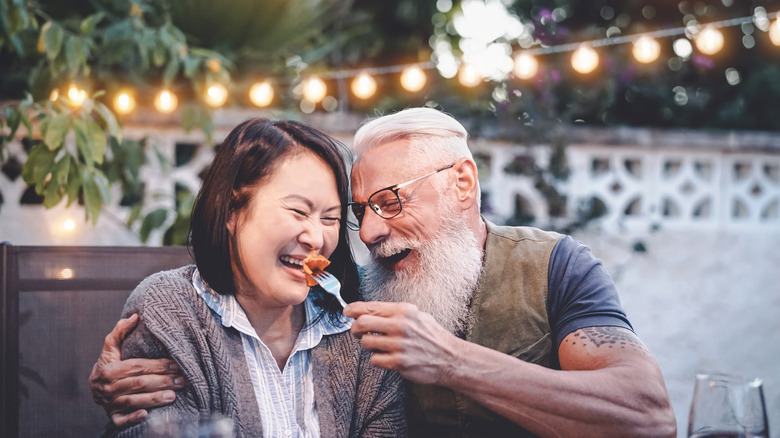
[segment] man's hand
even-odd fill
[[[380,367],[397,371],[406,379],[423,384],[438,384],[451,372],[457,358],[456,351],[457,345],[460,340],[437,323],[431,315],[421,311],[414,305],[406,303],[374,302],[353,302],[344,309],[344,314],[355,319],[351,331],[372,354],[371,363]]]
[[[104,408],[113,423],[118,427],[124,427],[139,423],[148,415],[146,409],[171,403],[175,398],[174,390],[184,387],[184,378],[177,374],[179,369],[174,361],[167,359],[131,359],[122,361],[120,351],[121,343],[137,324],[139,316],[135,314],[119,321],[111,332],[105,338],[103,349],[89,377],[89,384],[93,400]]]

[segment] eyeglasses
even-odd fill
[[[419,177],[406,182],[381,189],[373,193],[368,199],[366,203],[351,202],[348,204],[352,214],[347,216],[347,227],[355,231],[359,231],[365,214],[366,206],[369,206],[371,210],[383,219],[390,219],[399,215],[402,210],[402,204],[398,193],[400,189],[413,183],[453,167],[455,163],[443,167]]]

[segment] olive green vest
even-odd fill
[[[562,235],[528,227],[511,227],[497,226],[486,221],[487,227],[484,267],[480,282],[471,304],[466,340],[516,357],[524,361],[552,368],[557,367],[547,314],[548,268],[551,252]],[[523,429],[472,401],[465,395],[438,386],[410,384],[408,405],[409,413],[409,429],[411,437],[512,437],[533,436]]]

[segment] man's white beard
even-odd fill
[[[365,300],[404,302],[414,304],[421,310],[432,315],[438,323],[451,332],[456,333],[464,329],[469,311],[469,302],[478,284],[482,269],[482,251],[475,235],[458,213],[447,212],[438,235],[425,242],[403,238],[383,242],[376,247],[370,248],[372,257],[361,280],[361,292]],[[386,256],[394,254],[408,247],[416,252],[420,264],[395,271],[384,266],[375,259],[379,256]]]

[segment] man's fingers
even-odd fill
[[[389,317],[400,314],[404,314],[417,307],[407,303],[387,302],[380,302],[374,301],[366,302],[358,301],[349,304],[343,311],[344,315],[357,319],[359,317],[366,314],[385,317]]]
[[[133,377],[152,375],[171,375],[179,373],[179,368],[175,361],[168,359],[151,359],[135,358],[122,361],[109,363],[103,366],[98,381],[113,382],[117,380]]]
[[[369,333],[396,334],[401,332],[400,323],[397,319],[366,314],[358,318],[353,322],[351,330],[353,334],[358,338],[361,338],[364,334]]]
[[[112,401],[110,408],[111,415],[118,414],[123,414],[131,411],[147,409],[168,405],[174,401],[176,397],[175,391],[170,390],[124,395],[118,397]]]
[[[122,428],[134,425],[139,423],[148,416],[148,412],[145,410],[139,410],[127,414],[121,413],[116,413],[111,415],[111,420],[114,425],[119,428]]]
[[[143,376],[130,377],[117,380],[113,382],[108,382],[100,387],[100,393],[104,399],[110,402],[112,410],[127,410],[128,408],[151,407],[147,405],[129,405],[115,406],[118,400],[125,396],[138,394],[145,395],[151,395],[160,393],[167,390],[174,390],[183,388],[186,382],[183,377],[176,375],[141,375]]]
[[[112,330],[104,339],[104,343],[103,348],[98,359],[98,364],[104,364],[121,360],[120,350],[121,348],[121,343],[132,329],[134,329],[138,322],[138,314],[134,314],[126,318],[120,319]]]
[[[402,340],[397,337],[378,334],[367,333],[362,336],[361,341],[362,345],[368,350],[375,353],[382,352],[392,352],[401,351],[402,347]]]

